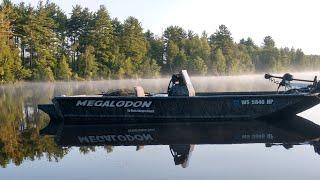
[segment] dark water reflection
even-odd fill
[[[222,143],[217,143],[218,139],[200,142],[195,139],[188,143],[188,139],[179,140],[183,145],[169,146],[175,142],[161,142],[156,145],[145,146],[139,144],[132,146],[115,146],[107,145],[74,147],[70,145],[60,146],[50,136],[40,136],[39,132],[49,121],[48,116],[37,109],[38,104],[50,102],[52,97],[63,94],[67,95],[84,94],[95,94],[112,89],[130,88],[136,85],[142,85],[147,92],[162,92],[166,90],[169,78],[142,80],[133,80],[86,82],[31,83],[24,83],[13,85],[0,86],[0,167],[0,179],[16,179],[20,177],[27,179],[55,179],[67,177],[75,179],[104,179],[108,177],[115,179],[155,179],[192,179],[199,177],[206,179],[216,178],[247,179],[283,179],[289,176],[293,179],[300,179],[305,176],[311,179],[317,179],[320,175],[318,169],[320,165],[320,157],[316,152],[316,147],[312,144],[302,145],[286,150],[284,143],[267,149],[265,141],[260,140],[262,144],[255,144],[247,145],[234,142]],[[242,76],[240,77],[224,77],[220,78],[214,77],[198,77],[192,78],[196,91],[239,91],[272,90],[276,88],[261,76]],[[310,140],[314,137],[306,136],[290,134],[291,143],[302,143]],[[315,122],[320,113],[319,106],[310,111],[303,114],[309,118],[313,118]],[[187,158],[173,158],[176,151],[187,153]],[[231,144],[237,145],[193,145],[196,144]],[[313,74],[301,74],[300,77],[311,77]],[[188,169],[184,169],[174,164],[180,164]],[[190,136],[195,137],[201,133],[192,135],[190,130]],[[242,142],[251,144],[250,139]],[[259,135],[260,131],[250,131]],[[245,134],[237,134],[241,137],[245,137]],[[278,137],[285,137],[284,133]],[[289,142],[286,147],[291,147]],[[265,128],[263,133],[267,133]],[[268,145],[272,145],[272,140]]]

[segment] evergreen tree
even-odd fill
[[[147,51],[146,40],[143,33],[143,30],[140,23],[136,18],[132,17],[128,17],[125,21],[123,25],[122,48],[122,52],[128,57],[131,57],[136,64],[140,64],[141,58],[142,57],[146,55]]]
[[[182,28],[178,26],[169,26],[164,32],[163,36],[166,43],[170,42],[168,41],[172,41],[174,42],[179,46],[181,46],[182,41],[187,38],[187,34],[185,30]]]
[[[275,47],[275,43],[271,37],[270,36],[266,36],[264,39],[264,44],[262,49],[260,53],[259,60],[260,61],[258,66],[256,68],[257,70],[264,71],[276,71],[279,69],[278,64],[279,53],[277,49]]]
[[[30,13],[27,17],[27,24],[23,26],[24,31],[26,34],[28,46],[27,51],[29,54],[29,67],[32,71],[32,75],[33,79],[40,80],[50,80],[50,81],[54,80],[53,69],[56,65],[56,60],[54,54],[58,49],[56,41],[57,39],[53,30],[55,26],[54,22],[52,18],[48,16],[47,12],[41,1],[40,1],[36,11],[30,11]]]
[[[279,52],[279,55],[280,61],[278,61],[278,66],[281,68],[278,70],[282,71],[289,70],[290,68],[291,61],[290,56],[290,52],[289,48],[285,47],[287,48],[281,48]]]
[[[187,36],[187,34],[184,29],[178,26],[170,26],[164,31],[163,35],[164,47],[164,52],[163,57],[164,61],[162,71],[163,73],[170,74],[178,69],[182,67],[186,67],[187,59],[187,57],[184,51],[183,50],[184,41],[186,40]]]
[[[201,46],[200,50],[201,49],[200,53],[200,57],[204,60],[206,64],[209,64],[210,60],[209,61],[210,57],[210,53],[211,49],[208,41],[208,37],[206,32],[204,31],[202,34],[201,38],[200,39],[201,43],[200,48]]]
[[[208,69],[206,63],[205,65],[205,61],[200,57],[195,57],[197,58],[191,59],[190,63],[189,61],[189,66],[188,70],[189,70],[191,74],[201,75],[205,75],[206,74]]]
[[[223,54],[221,49],[216,49],[215,55],[214,58],[215,56],[214,60],[215,58],[214,66],[216,67],[216,71],[221,75],[224,75],[226,72],[226,60]]]
[[[83,54],[81,54],[80,58],[78,63],[79,75],[81,78],[90,79],[94,78],[96,76],[97,70],[97,66],[96,59],[94,55],[94,51],[95,51],[93,46],[88,46]]]
[[[55,79],[66,80],[72,77],[76,79],[111,78],[152,77],[162,74],[170,74],[185,69],[194,74],[226,74],[226,75],[243,73],[296,70],[304,70],[309,69],[316,70],[320,69],[320,55],[305,55],[301,49],[277,48],[271,36],[266,36],[262,46],[257,46],[250,37],[243,39],[238,43],[234,42],[230,30],[224,25],[220,25],[214,34],[209,35],[204,31],[201,36],[191,30],[187,31],[178,26],[170,26],[165,29],[162,36],[157,36],[149,30],[144,32],[141,23],[134,17],[127,18],[123,23],[116,18],[111,18],[106,7],[102,6],[95,12],[77,5],[73,9],[69,18],[56,4],[48,1],[44,3],[40,1],[37,8],[23,3],[13,4],[8,0],[4,0],[0,7],[0,82],[13,82],[17,80],[46,80],[51,81]]]
[[[13,82],[17,80],[20,80],[29,76],[30,75],[28,70],[25,70],[21,64],[21,60],[19,57],[19,49],[15,47],[14,42],[12,28],[10,20],[10,17],[9,17],[13,10],[10,4],[9,5],[5,4],[1,4],[0,9],[0,64],[0,83],[5,82]]]
[[[294,57],[295,57],[293,61],[295,67],[301,69],[299,70],[303,70],[305,65],[304,53],[303,52],[301,49],[297,49]]]
[[[92,42],[90,34],[93,24],[93,16],[89,9],[87,8],[82,9],[82,7],[78,5],[76,5],[73,9],[71,15],[71,16],[67,23],[67,35],[69,38],[71,43],[70,45],[71,59],[72,69],[76,72],[78,72],[77,65],[77,60],[79,60],[80,54],[84,52],[88,45]]]
[[[232,38],[231,33],[228,28],[224,25],[220,25],[218,30],[212,35],[210,36],[209,41],[211,46],[214,50],[219,48],[220,49],[221,49],[224,55],[230,55],[234,47],[233,39]]]
[[[236,73],[242,73],[240,74],[246,73],[250,73],[254,72],[255,69],[254,66],[252,59],[250,55],[247,51],[246,49],[241,49],[241,45],[238,50],[237,48],[236,55],[236,56],[238,60],[238,64],[236,66]]]
[[[63,55],[58,62],[56,70],[56,79],[61,80],[70,80],[72,73],[70,67],[69,69],[69,64],[67,63],[67,59],[65,55]]]
[[[189,65],[188,58],[184,51],[185,50],[182,50],[178,52],[177,56],[174,57],[172,65],[172,72],[178,72],[182,70],[183,69],[187,69]]]
[[[100,6],[100,8],[95,14],[93,20],[93,26],[91,36],[91,43],[95,50],[95,56],[98,67],[98,73],[100,77],[109,78],[111,75],[113,69],[114,71],[114,60],[115,58],[112,51],[113,37],[113,35],[112,22],[108,12],[105,6]]]
[[[138,75],[141,70],[142,65],[144,62],[143,63],[143,59],[147,54],[147,42],[144,36],[143,30],[140,23],[136,18],[132,17],[128,17],[125,21],[123,25],[123,33],[121,41],[121,52],[124,53],[125,57],[130,59],[133,65],[133,72],[137,72],[132,75]]]
[[[239,64],[238,60],[236,56],[236,50],[235,45],[232,38],[231,33],[228,28],[224,25],[220,25],[218,30],[212,35],[210,36],[209,41],[213,52],[217,49],[221,49],[226,61],[226,73],[229,74],[233,74],[235,73],[237,69],[237,65]]]
[[[164,61],[163,57],[164,53],[164,43],[161,38],[156,37],[149,29],[145,34],[145,37],[147,41],[147,57],[156,61],[154,62],[157,63],[159,65],[163,65],[163,61]]]
[[[141,73],[142,77],[158,77],[159,75],[160,70],[160,66],[158,64],[156,60],[147,58],[148,59],[145,59],[141,66],[141,71],[142,69]]]

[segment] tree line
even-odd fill
[[[301,49],[287,48],[277,48],[273,39],[269,36],[265,37],[261,46],[257,45],[250,37],[235,42],[229,29],[224,25],[220,25],[214,34],[209,35],[205,31],[200,35],[178,26],[170,26],[165,29],[161,36],[157,36],[149,30],[144,31],[139,20],[133,17],[129,17],[123,22],[111,17],[106,7],[102,5],[97,11],[93,12],[78,5],[74,6],[69,18],[56,4],[49,1],[45,2],[40,1],[36,7],[24,3],[14,4],[8,0],[4,0],[0,7],[0,83],[11,82],[22,80],[52,81],[59,80],[111,79],[145,77],[155,77],[161,75],[168,75],[186,68],[192,75],[230,75],[244,73],[285,71],[296,70],[318,70],[320,66],[320,55],[305,55]]]

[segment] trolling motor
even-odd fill
[[[320,84],[318,80],[317,82],[317,76],[314,77],[314,80],[297,79],[293,77],[293,75],[287,73],[282,76],[276,76],[269,74],[265,74],[265,79],[269,79],[270,81],[275,83],[279,85],[278,86],[277,91],[279,92],[280,87],[285,87],[285,89],[288,89],[287,93],[296,92],[303,92],[308,93],[306,92],[312,93],[316,93],[320,92]],[[299,88],[292,88],[291,82],[293,81],[304,82],[306,82],[313,83],[305,87]],[[280,82],[275,79],[281,79],[281,81]]]

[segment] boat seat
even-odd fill
[[[181,73],[185,83],[186,87],[188,91],[188,95],[191,96],[195,96],[195,91],[189,76],[186,70],[182,70]]]
[[[136,96],[139,97],[145,97],[145,93],[143,88],[140,86],[135,86],[134,88]]]

